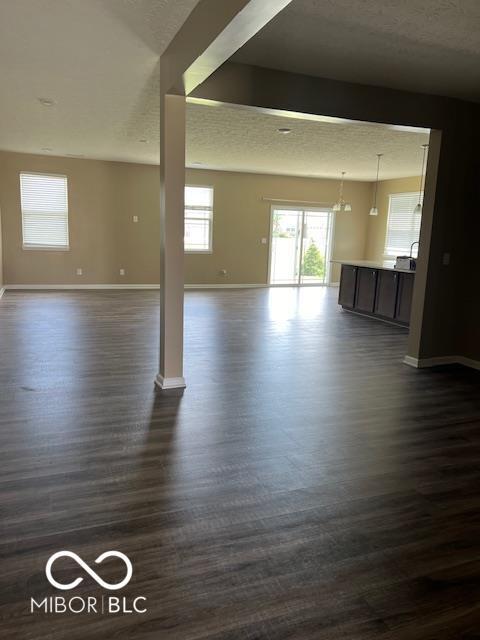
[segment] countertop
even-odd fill
[[[395,261],[386,261],[378,262],[362,260],[334,260],[336,259],[330,261],[335,264],[342,264],[361,267],[365,267],[377,269],[387,270],[406,273],[415,273],[415,270],[401,269],[395,269]]]

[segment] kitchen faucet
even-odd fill
[[[412,243],[410,249],[410,253],[409,257],[412,258],[413,250],[413,248],[416,244],[419,245],[419,241],[416,241]]]

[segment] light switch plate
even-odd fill
[[[83,275],[83,271],[82,268],[77,268],[76,270],[76,274],[77,276],[81,276]]]
[[[125,274],[125,269],[121,268],[120,271],[120,276],[124,276]]]
[[[136,215],[133,216],[133,221],[134,223],[138,223],[138,216]]]
[[[450,253],[448,252],[444,252],[442,258],[442,262],[443,266],[449,266],[450,262]]]
[[[263,237],[261,240],[261,243],[265,245],[267,244],[267,238]]]

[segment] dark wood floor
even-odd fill
[[[0,636],[5,639],[60,640],[203,640],[435,640],[480,638],[480,374],[461,368],[416,371],[402,364],[407,331],[339,311],[333,289],[193,291],[186,293],[186,393],[161,396],[153,391],[158,355],[158,294],[154,292],[8,292],[0,302],[0,497],[1,509]],[[120,595],[148,597],[148,613],[140,615],[29,614],[29,599],[61,594],[48,584],[44,571],[49,555],[64,548],[75,552],[91,566],[98,555],[113,548],[128,554],[134,565],[133,579]],[[85,574],[74,595],[101,595],[99,586]],[[80,568],[67,560],[61,574],[66,581],[82,575]],[[115,562],[97,572],[114,580]]]

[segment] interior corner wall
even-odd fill
[[[389,195],[398,193],[419,192],[420,177],[409,177],[407,178],[392,179],[380,181],[378,185],[377,198],[378,216],[369,216],[367,232],[367,244],[365,254],[365,259],[375,261],[380,261],[384,260],[384,253],[387,227],[389,204]]]
[[[461,298],[458,305],[459,313],[462,330],[458,335],[457,354],[480,365],[480,300],[478,284],[480,277],[480,264],[478,260],[478,239],[480,235],[480,219],[476,213],[476,209],[472,207],[466,240],[467,244],[465,248],[467,262],[462,272],[462,277],[460,282]]]
[[[459,254],[451,257],[453,261],[458,264],[458,296],[456,302],[457,315],[455,319],[456,326],[462,328],[457,333],[457,353],[467,359],[473,361],[478,365],[480,361],[480,299],[478,283],[480,279],[480,262],[478,258],[478,239],[480,235],[480,217],[478,213],[478,203],[480,199],[480,158],[478,152],[480,141],[480,107],[477,107],[477,114],[468,131],[468,139],[470,143],[470,171],[465,177],[465,192],[469,194],[469,202],[464,211],[458,233]]]
[[[0,152],[0,202],[3,218],[4,252],[4,280],[6,284],[158,284],[160,275],[159,166]],[[186,279],[187,284],[265,284],[267,280],[269,246],[262,243],[262,238],[269,238],[271,204],[262,198],[332,202],[338,197],[338,181],[307,178],[190,169],[186,171],[186,184],[207,184],[215,187],[213,250],[211,254],[185,255]],[[22,249],[22,238],[19,178],[21,170],[63,174],[68,176],[70,251],[39,251]],[[342,259],[363,259],[365,251],[369,209],[371,205],[371,183],[347,181],[345,185],[345,195],[353,204],[353,213],[337,215],[333,256]],[[83,276],[76,276],[76,268],[82,268]],[[338,280],[337,267],[332,275],[332,280]],[[227,276],[219,275],[222,268],[227,270]],[[120,276],[120,268],[125,269],[125,276]],[[138,216],[138,223],[133,222],[133,215]]]
[[[438,357],[462,355],[461,350],[462,337],[469,323],[468,318],[462,318],[464,284],[465,278],[469,278],[468,269],[470,258],[467,248],[471,233],[468,229],[468,222],[471,217],[472,189],[477,180],[474,170],[471,130],[472,123],[467,112],[453,125],[441,131],[441,142],[438,163],[431,229],[424,303],[420,345],[418,357],[424,359]],[[427,189],[430,178],[427,164]],[[430,187],[430,196],[434,189]]]
[[[2,218],[1,207],[0,210],[0,292],[3,288],[4,281],[3,278],[3,244],[2,223]]]

